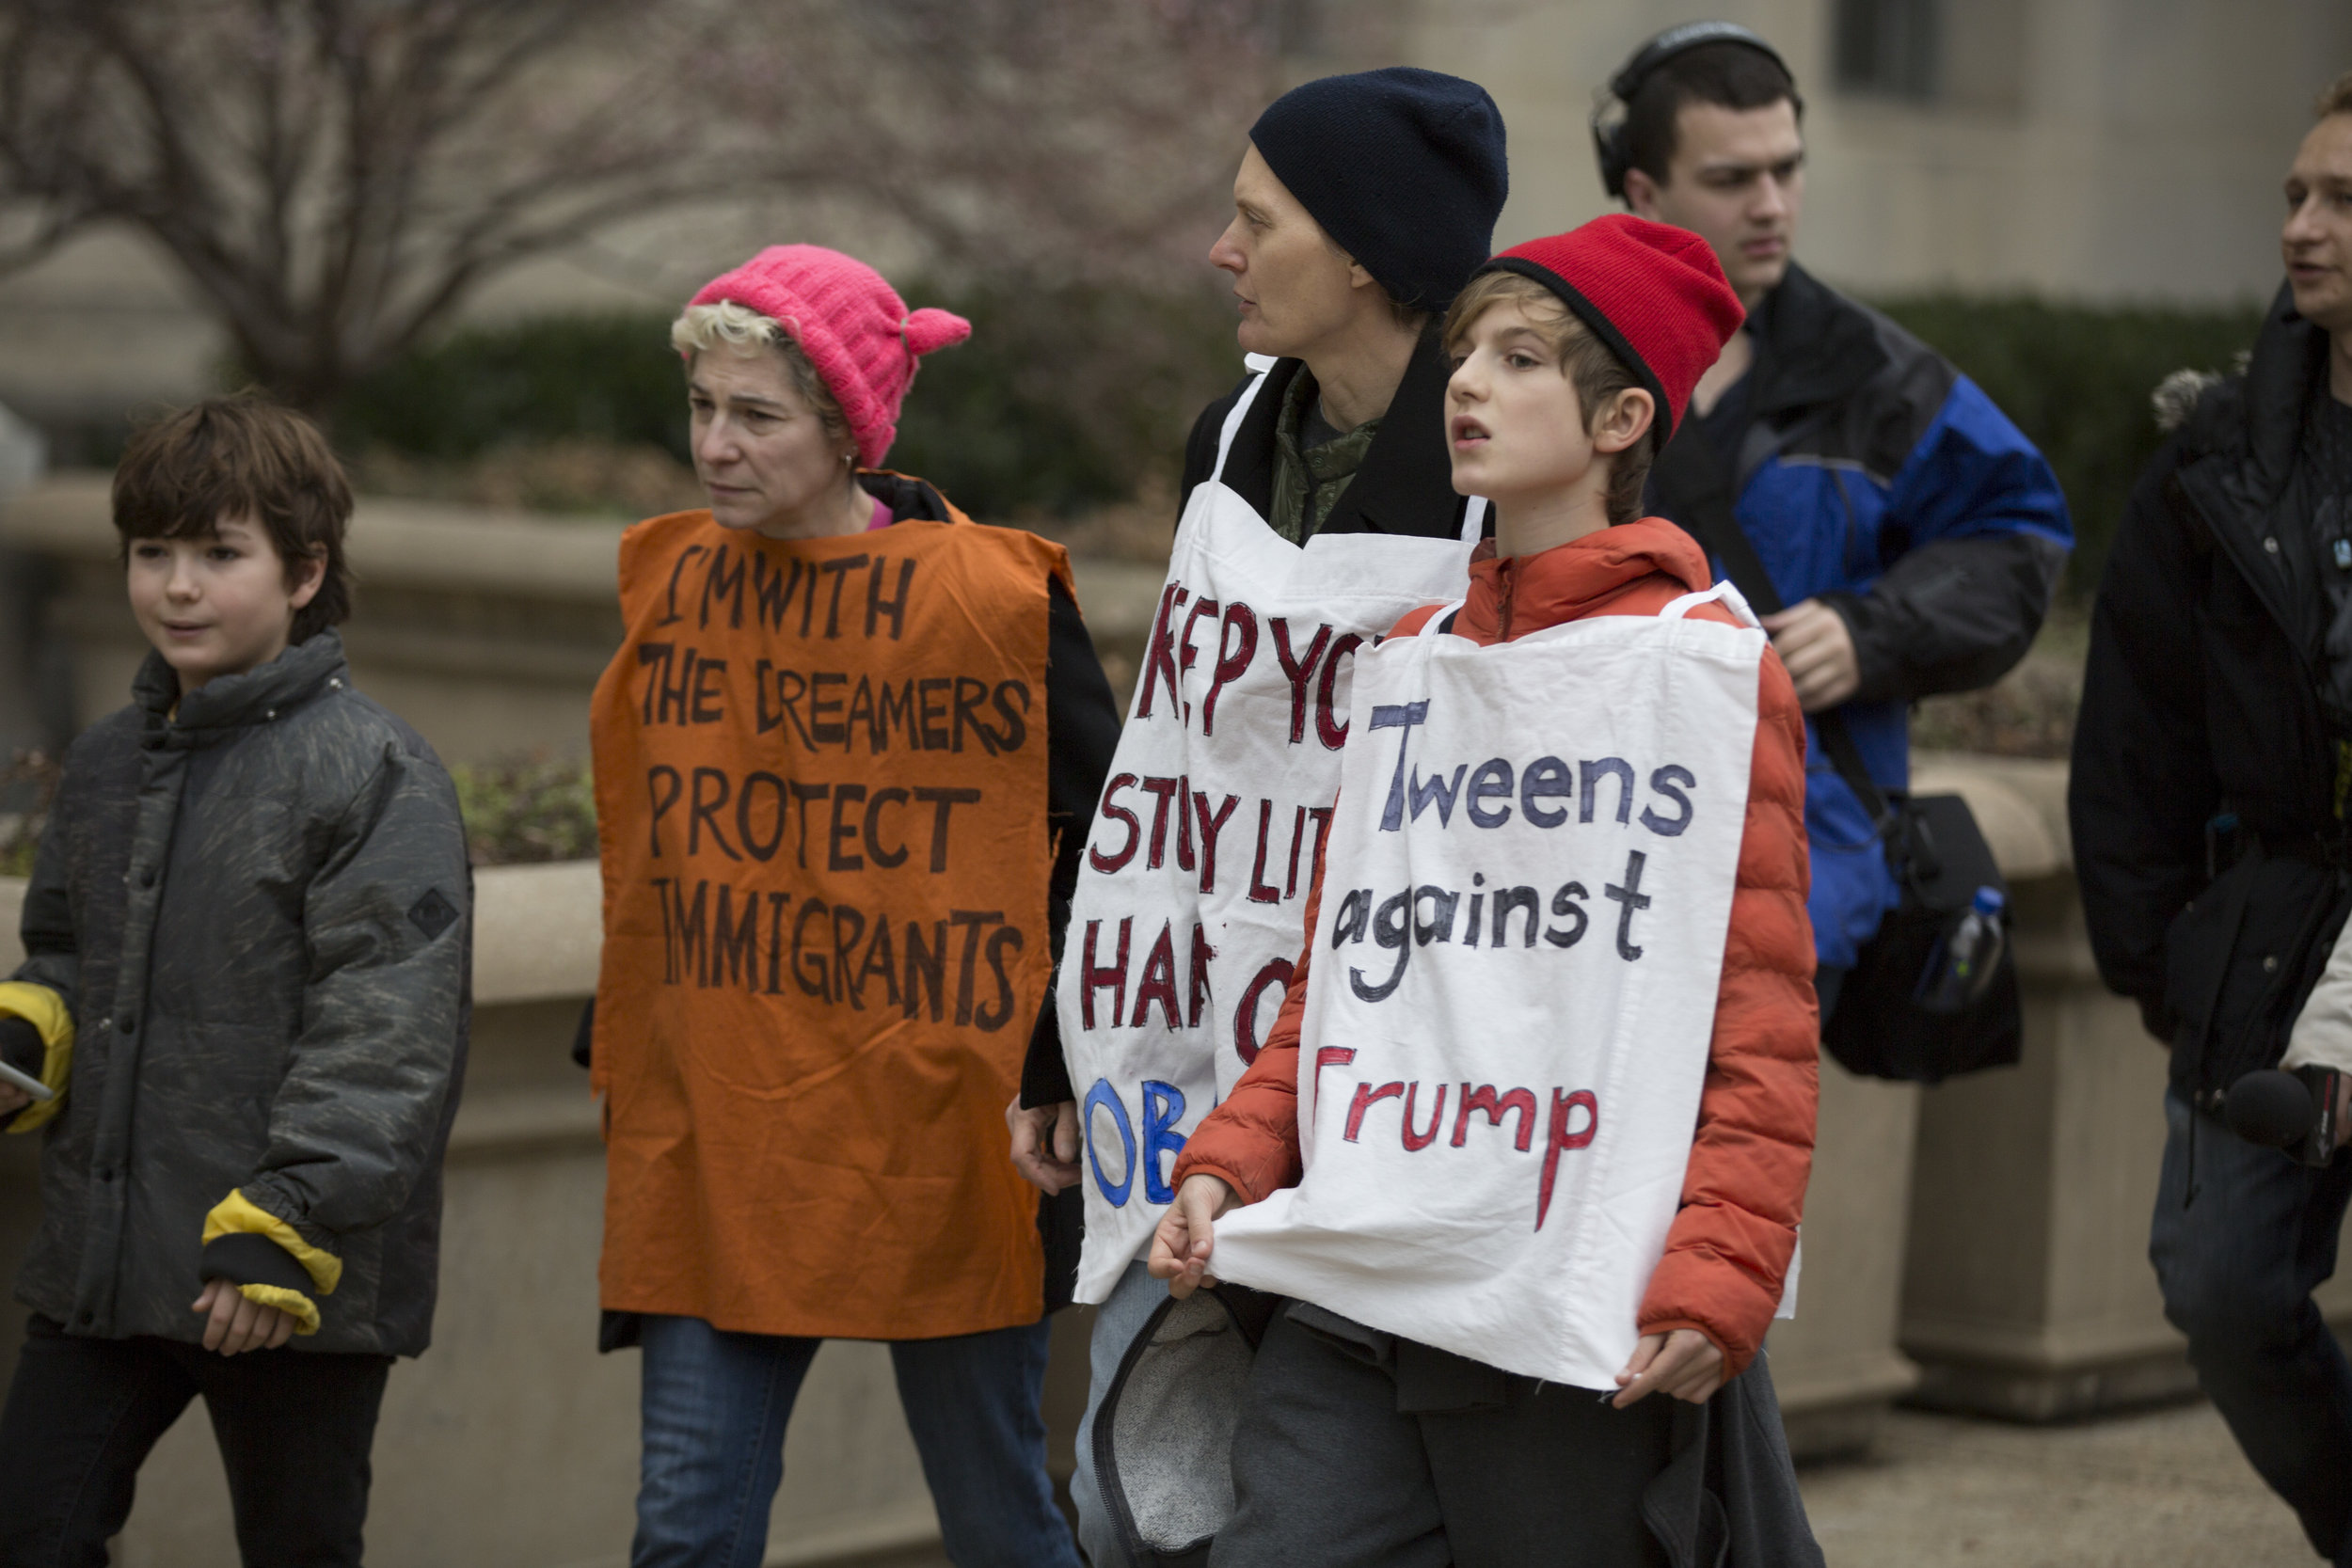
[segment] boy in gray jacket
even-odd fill
[[[42,1221],[15,1289],[32,1314],[0,1424],[0,1566],[100,1564],[129,1513],[139,1465],[193,1398],[202,1395],[225,1462],[244,1561],[281,1568],[360,1562],[373,1432],[391,1357],[426,1347],[436,1285],[441,1165],[466,1049],[471,894],[463,833],[452,782],[421,737],[351,686],[336,625],[350,608],[342,540],[352,504],[347,482],[318,431],[297,415],[247,398],[184,409],[135,436],[115,477],[114,505],[134,614],[153,647],[133,684],[133,705],[95,723],[72,744],[40,844],[21,927],[27,960],[0,989],[0,1059],[41,1088],[0,1082],[8,1132],[42,1131]]]

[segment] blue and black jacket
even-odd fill
[[[1691,514],[1692,498],[1727,485],[1735,517],[1786,604],[1818,597],[1841,614],[1856,644],[1860,689],[1839,711],[1873,780],[1889,791],[1908,784],[1908,704],[1925,696],[1987,686],[2016,664],[2035,639],[2073,540],[2066,505],[2049,464],[1989,398],[1947,361],[1883,315],[1836,293],[1794,265],[1749,318],[1756,359],[1740,389],[1745,420],[1734,441],[1688,420],[1661,455],[1651,482],[1650,508],[1705,536]],[[1899,895],[1869,816],[1822,752],[1817,727],[1808,721],[1807,824],[1812,856],[1811,915],[1820,964],[1849,968]]]

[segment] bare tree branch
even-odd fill
[[[102,220],[134,224],[172,255],[259,377],[294,402],[325,412],[346,386],[449,321],[471,290],[504,269],[682,202],[782,194],[842,198],[904,226],[941,264],[973,271],[1150,279],[1196,271],[1248,123],[1271,85],[1281,22],[1296,0],[0,0],[0,209],[25,237],[0,245],[0,267],[24,264]]]

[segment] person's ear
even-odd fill
[[[1637,215],[1652,221],[1663,221],[1660,210],[1661,187],[1647,172],[1638,168],[1629,168],[1624,179],[1624,196],[1629,209]]]
[[[319,547],[290,564],[290,576],[294,580],[289,595],[290,608],[297,612],[307,607],[316,596],[323,587],[327,568],[326,551]]]
[[[1649,435],[1656,418],[1656,402],[1647,390],[1636,388],[1618,392],[1591,432],[1595,451],[1607,454],[1614,454],[1630,449]]]

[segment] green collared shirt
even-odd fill
[[[1302,544],[1321,529],[1361,464],[1381,423],[1380,417],[1370,419],[1343,434],[1311,445],[1303,443],[1319,391],[1312,375],[1302,366],[1286,390],[1276,431],[1277,445],[1270,526],[1291,543]]]

